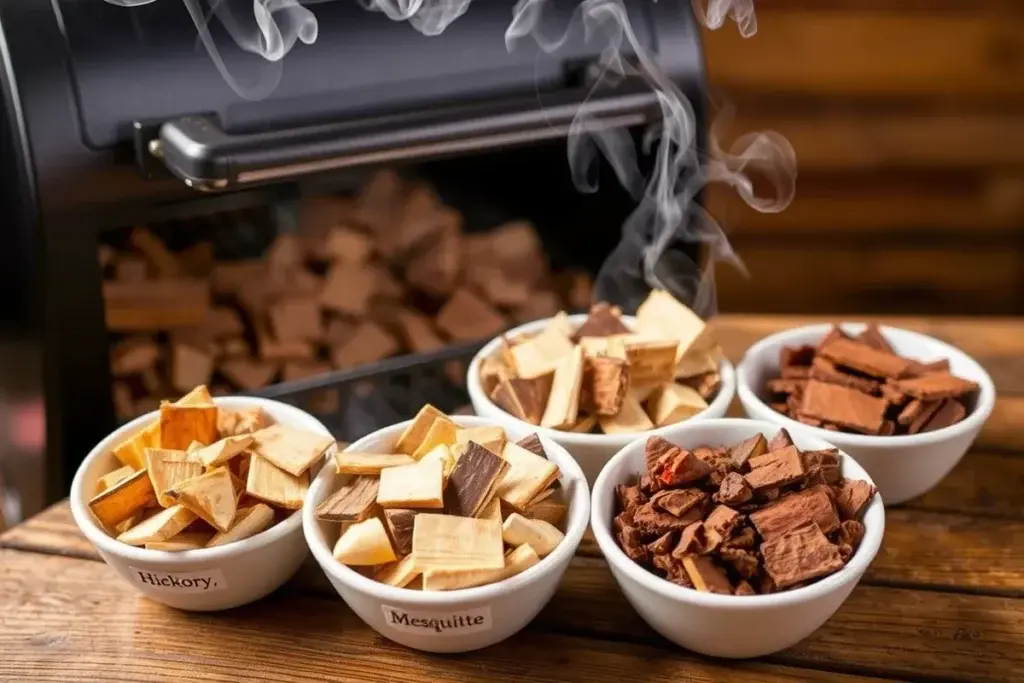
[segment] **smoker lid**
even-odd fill
[[[102,0],[56,0],[54,5],[63,26],[83,137],[88,146],[101,149],[131,138],[133,121],[161,121],[190,114],[215,114],[227,132],[254,131],[285,123],[294,125],[453,102],[567,87],[567,71],[578,69],[598,55],[601,40],[587,45],[578,29],[554,56],[543,55],[532,38],[524,38],[510,54],[503,36],[512,16],[513,0],[478,0],[440,36],[426,37],[404,22],[394,22],[381,13],[368,11],[352,0],[307,3],[319,22],[319,37],[311,46],[298,42],[284,60],[275,63],[241,50],[216,18],[209,22],[210,33],[228,70],[241,84],[253,88],[278,83],[266,98],[246,100],[228,85],[201,41],[184,1],[162,0],[131,8],[112,5]],[[627,2],[637,38],[650,52],[657,53],[659,40],[664,45],[696,42],[679,33],[693,31],[680,0],[662,0],[658,3]],[[550,37],[564,32],[579,0],[552,0],[545,7],[543,33]],[[252,24],[252,0],[218,0]],[[688,67],[698,73],[699,64]]]

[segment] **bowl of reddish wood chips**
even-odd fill
[[[903,502],[927,492],[952,470],[967,451],[993,410],[995,399],[994,383],[980,364],[960,350],[934,338],[907,330],[868,324],[824,325],[791,329],[765,338],[748,350],[737,371],[738,394],[748,416],[828,440],[850,454],[870,473],[887,505]]]
[[[579,463],[591,484],[610,457],[640,434],[657,434],[684,420],[723,417],[735,393],[735,373],[708,325],[666,291],[654,290],[634,316],[622,315],[619,309],[606,303],[595,304],[588,314],[559,315],[523,325],[489,342],[476,356],[468,369],[467,386],[475,412],[506,426],[532,429],[564,446]]]
[[[668,434],[638,439],[618,453],[601,473],[593,490],[591,523],[596,540],[627,599],[651,627],[682,647],[713,656],[743,658],[769,654],[792,646],[824,624],[852,591],[880,548],[884,530],[884,509],[870,477],[854,460],[825,441],[803,433],[791,434],[768,422],[741,419],[716,419],[679,425]]]
[[[321,422],[296,407],[266,399],[250,397],[213,398],[202,385],[175,402],[164,401],[159,410],[130,421],[101,441],[84,460],[73,481],[70,500],[74,520],[110,566],[146,597],[179,609],[206,611],[225,609],[252,602],[276,589],[292,576],[307,554],[298,510],[302,507],[310,480],[337,445]]]

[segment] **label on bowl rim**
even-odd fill
[[[419,610],[411,611],[387,605],[381,605],[386,624],[392,629],[403,632],[434,636],[459,636],[466,633],[490,631],[493,626],[490,606],[486,606],[456,611],[431,611]]]
[[[164,591],[179,593],[202,593],[227,589],[227,583],[220,569],[212,569],[195,572],[164,572],[134,567],[129,567],[131,579],[142,587]]]

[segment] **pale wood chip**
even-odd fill
[[[208,542],[207,547],[213,547],[230,543],[254,536],[272,525],[275,513],[271,507],[263,503],[259,503],[253,506],[239,509],[231,526],[226,532],[218,532]]]
[[[398,559],[395,553],[383,524],[378,517],[370,517],[350,526],[339,538],[333,549],[333,555],[341,564],[356,566],[367,566],[378,565],[394,562]]]
[[[263,429],[253,434],[252,451],[285,472],[297,477],[307,472],[335,442],[333,437],[308,430],[298,429],[285,425],[277,424]]]
[[[249,460],[250,464],[246,482],[246,491],[249,495],[278,507],[293,510],[301,509],[309,484],[309,473],[305,472],[299,476],[295,476],[277,467],[261,456],[253,454]]]
[[[544,557],[554,550],[564,537],[563,533],[553,525],[539,519],[531,519],[524,517],[518,513],[513,513],[503,521],[502,534],[504,542],[514,546],[529,544],[540,557]]]
[[[222,467],[179,483],[173,490],[172,494],[176,500],[219,531],[225,531],[229,529],[234,519],[237,507],[237,497],[231,473],[227,468]]]
[[[444,507],[443,492],[443,465],[439,460],[431,459],[414,464],[386,469],[381,472],[377,501],[383,508],[418,508],[439,509]]]
[[[383,454],[347,451],[336,451],[333,458],[337,472],[341,474],[366,475],[378,475],[384,469],[397,466],[415,464],[415,460],[410,456],[403,454]]]
[[[117,540],[128,545],[139,546],[154,542],[162,542],[172,538],[182,531],[196,519],[196,514],[182,505],[175,505],[160,511],[154,515],[144,520],[118,536]]]
[[[447,515],[425,513],[417,515],[414,522],[413,543],[413,553],[417,558],[418,565],[425,571],[429,569],[501,569],[504,565],[504,558],[501,526],[496,521]]]

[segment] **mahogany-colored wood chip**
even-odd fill
[[[800,583],[832,574],[842,568],[844,564],[837,546],[831,543],[816,524],[808,522],[784,535],[765,541],[761,546],[765,569],[779,588],[783,589]]]

